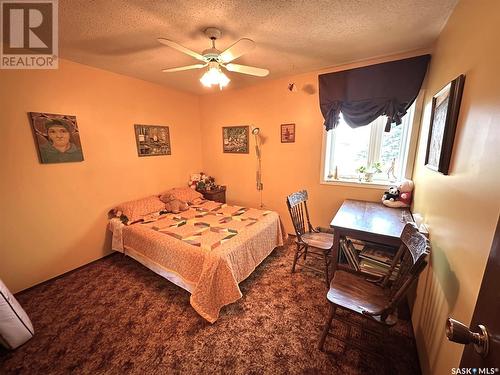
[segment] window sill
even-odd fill
[[[376,189],[383,190],[387,189],[389,185],[394,185],[395,183],[388,182],[386,183],[379,181],[368,182],[364,181],[350,180],[342,180],[338,179],[334,180],[325,180],[321,179],[320,184],[325,185],[337,185],[349,187],[362,188]]]

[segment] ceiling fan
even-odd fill
[[[200,54],[168,39],[158,37],[158,41],[163,44],[193,57],[202,62],[202,63],[179,67],[164,69],[162,71],[168,73],[196,69],[200,69],[208,66],[208,69],[200,80],[203,85],[209,87],[212,85],[219,85],[220,89],[228,84],[230,80],[222,71],[221,67],[231,72],[240,73],[260,77],[264,77],[269,74],[269,70],[250,66],[231,63],[235,59],[252,50],[255,46],[255,42],[247,38],[242,38],[225,50],[221,52],[215,46],[215,41],[220,38],[222,34],[220,30],[213,27],[208,27],[204,32],[207,37],[212,41],[212,47],[205,50]]]

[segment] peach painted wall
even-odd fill
[[[379,201],[384,189],[320,184],[322,137],[324,132],[323,119],[319,108],[318,87],[318,74],[341,70],[419,55],[429,51],[416,51],[411,53],[359,62],[330,69],[266,82],[244,89],[223,91],[219,93],[202,96],[200,100],[201,115],[203,162],[204,171],[216,177],[217,182],[228,186],[227,195],[228,202],[258,207],[260,200],[259,193],[256,189],[255,177],[256,169],[255,142],[252,136],[250,144],[250,154],[222,154],[222,126],[247,125],[259,127],[263,136],[262,157],[263,202],[265,207],[279,212],[289,233],[294,233],[286,206],[285,199],[288,194],[303,188],[309,192],[309,208],[313,225],[327,227],[343,201],[348,198],[364,200]],[[280,126],[284,123],[296,123],[296,143],[280,143]],[[294,82],[298,88],[297,92],[291,93],[287,88],[289,82]]]
[[[15,292],[33,285],[99,258],[108,253],[110,244],[106,227],[108,210],[120,202],[156,193],[173,186],[185,184],[190,173],[201,168],[199,113],[199,100],[197,96],[178,92],[146,82],[63,60],[58,71],[12,71],[0,70],[0,111],[1,115],[0,160],[1,181],[0,186],[1,211],[0,218],[0,278]],[[85,161],[79,163],[39,164],[27,113],[30,111],[76,115],[79,127]],[[133,127],[134,123],[168,125],[171,133],[172,156],[138,158]]]
[[[445,337],[445,320],[449,315],[468,325],[472,316],[499,214],[500,204],[500,77],[498,69],[500,65],[500,52],[498,48],[500,2],[483,0],[479,1],[466,0],[459,3],[436,43],[427,80],[427,95],[425,101],[414,179],[416,183],[414,210],[423,214],[429,227],[432,246],[431,267],[420,279],[413,316],[413,321],[424,374],[451,374],[451,368],[459,365],[464,346],[448,342]],[[426,142],[428,135],[431,97],[450,81],[461,74],[466,74],[465,86],[454,146],[450,172],[448,177],[427,169],[424,165]]]

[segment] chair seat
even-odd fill
[[[332,248],[334,238],[333,234],[320,232],[309,232],[301,235],[301,240],[309,246],[325,250],[328,250]]]
[[[389,303],[389,297],[380,286],[366,280],[366,276],[361,275],[339,270],[337,270],[330,284],[330,288],[326,298],[331,302],[336,305],[356,312],[361,314],[365,310],[373,312],[383,309]]]

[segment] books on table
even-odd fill
[[[382,265],[391,265],[393,259],[394,253],[385,249],[365,246],[365,247],[359,254],[360,258],[369,260]]]
[[[359,256],[356,250],[352,245],[352,244],[349,239],[341,238],[340,241],[340,246],[342,253],[343,251],[344,256],[348,263],[354,270],[358,271],[360,270],[359,257]]]
[[[389,247],[349,238],[341,238],[340,243],[341,250],[348,264],[356,271],[362,271],[377,276],[385,276],[390,269],[396,249]]]

